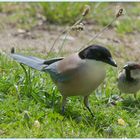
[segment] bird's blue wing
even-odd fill
[[[59,73],[57,69],[57,64],[60,62],[56,62],[48,66],[46,66],[41,70],[44,71],[45,71],[49,73],[52,79],[58,82],[64,82],[68,81],[72,78],[71,75],[68,75],[63,73]]]

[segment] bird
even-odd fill
[[[140,64],[139,64],[135,62],[127,62],[126,65],[124,65],[122,73],[121,71],[118,77],[118,87],[121,93],[130,93],[134,94],[135,99],[137,94],[137,93],[140,89]]]
[[[84,104],[85,106],[91,114],[93,117],[94,115],[90,108],[89,103],[89,95],[102,83],[105,78],[106,73],[105,66],[107,64],[117,67],[117,65],[110,52],[107,48],[100,45],[99,45],[93,44],[95,45],[90,45],[79,52],[74,53],[67,56],[66,57],[54,58],[48,60],[44,60],[36,57],[30,56],[24,56],[20,54],[15,53],[14,49],[11,52],[11,57],[15,60],[22,64],[24,64],[28,66],[37,70],[49,73],[50,76],[55,85],[62,95],[62,113],[64,114],[65,110],[65,106],[67,101],[67,97],[74,96],[83,96],[84,98]]]

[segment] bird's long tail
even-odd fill
[[[63,59],[62,57],[60,58],[55,58],[48,60],[41,59],[36,57],[30,56],[24,56],[20,54],[16,54],[14,48],[12,48],[11,51],[11,57],[18,62],[22,64],[24,64],[34,69],[41,71],[43,71],[43,69],[44,67],[49,65],[55,62],[59,61]]]

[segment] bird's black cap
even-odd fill
[[[82,59],[92,59],[97,61],[101,61],[109,64],[113,66],[117,67],[117,64],[116,63],[112,58],[110,51],[106,48],[99,45],[92,45],[86,48],[80,52],[79,53],[79,57]]]

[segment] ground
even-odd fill
[[[62,34],[64,30],[68,28],[68,26],[62,26],[48,25],[44,27],[44,25],[39,26],[30,30],[26,30],[10,26],[11,25],[4,25],[4,29],[1,30],[0,37],[1,39],[0,44],[0,48],[1,50],[6,52],[10,52],[11,48],[13,47],[19,50],[32,50],[33,54],[35,52],[43,53],[47,55],[47,53],[53,45],[53,44],[60,34],[62,35],[55,45],[53,51],[58,52],[58,51],[62,44],[66,34]],[[106,30],[98,37],[98,38],[93,41],[93,44],[97,44],[97,43],[108,47],[109,45],[113,52],[115,56],[120,58],[121,56],[123,63],[127,61],[122,58],[124,58],[124,54],[125,52],[125,56],[131,57],[126,59],[129,60],[139,60],[139,55],[140,51],[139,47],[140,39],[139,41],[140,36],[139,32],[135,31],[130,33],[127,33],[124,35],[117,34],[115,28],[110,28]],[[85,31],[71,32],[71,34],[66,37],[66,39],[64,49],[63,47],[64,52],[74,52],[78,51],[80,47],[85,47],[87,42],[92,38],[103,28],[102,26],[92,25],[86,25],[85,27]],[[6,16],[1,14],[0,17],[3,16],[1,17]],[[4,22],[1,26],[3,27]],[[60,54],[57,55],[60,56]]]
[[[139,56],[140,52],[139,46],[140,42],[139,21],[139,3],[126,3],[128,4],[120,3],[103,4],[103,9],[110,8],[111,12],[117,5],[124,7],[127,13],[116,20],[114,23],[92,42],[94,44],[99,44],[109,48],[118,65],[117,69],[107,66],[107,76],[103,84],[91,95],[90,99],[91,109],[94,111],[96,118],[92,118],[88,112],[84,107],[82,97],[73,97],[69,98],[65,116],[61,115],[61,96],[55,87],[48,75],[31,69],[26,68],[29,74],[27,77],[20,65],[8,57],[7,57],[10,53],[12,47],[14,47],[18,53],[36,56],[47,59],[52,57],[65,56],[73,52],[77,52],[82,47],[86,47],[87,42],[97,34],[109,23],[110,19],[113,19],[113,13],[109,18],[103,14],[99,4],[95,5],[95,7],[99,7],[98,11],[101,16],[98,17],[97,21],[85,21],[84,31],[71,31],[64,42],[65,37],[64,30],[68,28],[71,24],[63,25],[61,24],[57,25],[53,23],[44,22],[44,19],[37,18],[37,24],[29,27],[21,25],[19,26],[18,20],[13,18],[22,6],[23,5],[15,5],[13,7],[4,8],[4,11],[0,13],[0,60],[1,58],[0,67],[0,76],[2,77],[0,80],[0,108],[1,112],[0,125],[0,137],[7,137],[11,138],[16,137],[36,138],[53,137],[65,138],[72,137],[84,137],[89,138],[94,137],[98,137],[112,138],[117,137],[122,138],[131,137],[136,138],[140,137],[139,116],[140,103],[139,102],[140,97],[138,93],[137,99],[133,99],[133,95],[121,95],[116,85],[118,73],[127,61],[135,61],[139,62],[140,60]],[[55,44],[50,54],[47,54],[55,41],[60,36],[59,40]],[[64,47],[62,48],[62,43],[64,43]]]

